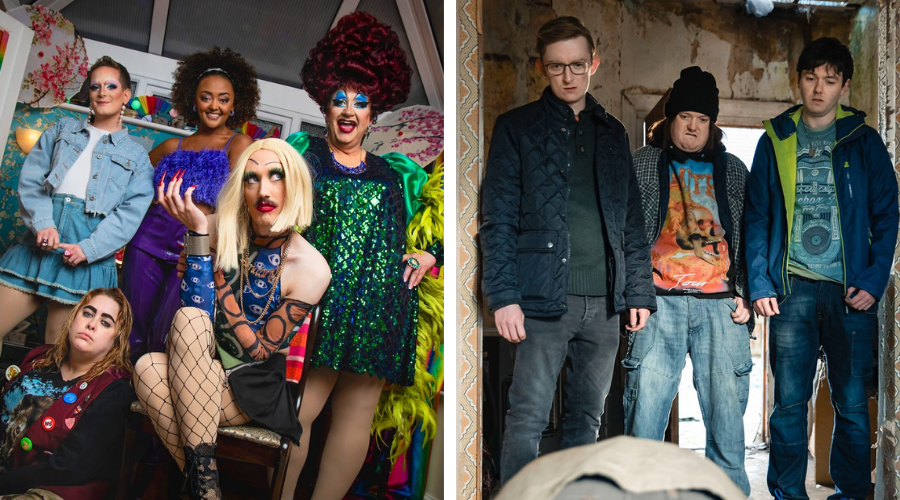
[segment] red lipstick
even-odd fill
[[[256,204],[256,209],[260,212],[267,213],[273,211],[278,206],[273,203],[265,201],[261,201]]]

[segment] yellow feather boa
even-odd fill
[[[427,443],[435,437],[437,424],[433,401],[438,391],[436,380],[428,371],[427,362],[432,352],[439,356],[444,334],[444,285],[443,268],[437,278],[428,272],[418,286],[418,298],[419,302],[415,377],[413,385],[408,387],[393,385],[383,390],[372,426],[373,433],[381,440],[381,432],[388,429],[396,429],[391,447],[391,458],[395,460],[406,452],[416,428],[420,423]],[[420,199],[423,205],[407,227],[407,252],[424,249],[437,242],[443,242],[444,218],[444,189],[443,184],[444,166],[443,152],[436,161],[434,170],[425,185]]]

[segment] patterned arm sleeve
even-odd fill
[[[182,281],[180,295],[182,307],[195,307],[201,309],[212,318],[215,306],[215,285],[213,275],[213,259],[211,255],[201,256],[188,255],[186,259],[187,266]]]
[[[263,360],[282,347],[285,341],[296,325],[303,321],[313,306],[298,300],[283,297],[281,304],[268,317],[262,327],[254,331],[238,305],[237,299],[221,273],[215,273],[215,279],[216,293],[219,304],[235,335],[246,351],[256,360]]]

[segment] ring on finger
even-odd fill
[[[420,264],[418,260],[414,257],[410,257],[407,259],[407,263],[413,270],[417,270],[420,268]]]

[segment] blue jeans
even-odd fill
[[[693,367],[693,382],[698,394],[702,415],[706,428],[706,457],[721,467],[743,492],[749,496],[750,487],[744,464],[745,451],[743,418],[749,393],[749,375],[752,365],[747,327],[733,323],[730,314],[737,307],[733,299],[706,299],[689,296],[657,296],[657,312],[651,316],[645,328],[633,335],[633,340],[623,364],[627,371],[624,401],[625,413],[625,434],[655,440],[663,440],[672,403],[677,392],[687,353],[691,356]]]
[[[835,416],[830,463],[830,470],[837,490],[829,499],[849,498],[864,499],[871,489],[870,470],[870,430],[866,386],[875,366],[873,341],[877,332],[877,304],[865,312],[855,310],[844,304],[843,285],[790,277],[790,295],[780,298],[780,314],[770,318],[770,358],[774,380],[774,408],[770,419],[771,447],[767,480],[770,492],[774,495],[777,488],[785,499],[808,499],[805,484],[808,457],[807,424],[807,405],[812,395],[814,377],[820,344],[825,353],[828,379]]]
[[[567,295],[568,313],[557,318],[525,319],[526,339],[517,346],[513,378],[509,394],[509,409],[506,416],[501,455],[501,482],[505,483],[529,462],[537,458],[542,431],[547,427],[558,376],[567,357],[570,361],[566,373],[564,414],[561,426],[562,432],[561,449],[596,443],[605,400],[610,388],[619,341],[619,316],[612,313],[612,300],[605,297],[594,297]]]

